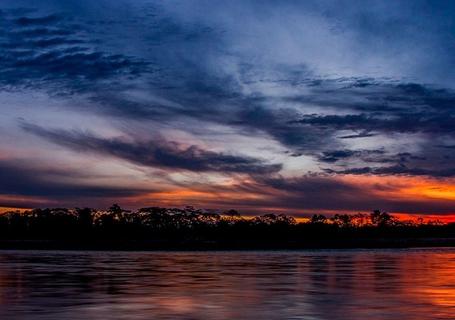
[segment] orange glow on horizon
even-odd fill
[[[293,196],[292,190],[275,189],[266,185],[255,186],[252,181],[243,179],[236,182],[229,181],[225,183],[212,186],[199,186],[166,190],[128,198],[123,203],[131,207],[150,206],[175,206],[180,207],[188,205],[201,208],[224,209],[237,209],[244,216],[256,216],[260,214],[273,213],[278,214],[283,213],[294,217],[299,221],[304,221],[314,214],[323,214],[329,217],[337,213],[346,214],[369,213],[374,209],[383,209],[380,205],[350,210],[340,209],[306,209],[304,202],[301,209],[291,206],[287,207],[286,197]],[[442,204],[449,209],[453,201],[453,212],[446,209],[442,212],[435,211],[413,213],[397,210],[389,210],[389,212],[401,220],[416,220],[421,218],[425,221],[455,222],[455,181],[450,179],[440,180],[433,178],[422,177],[358,175],[340,175],[325,177],[358,188],[365,192],[360,195],[364,203],[371,199],[380,204],[382,199],[392,207],[389,202],[396,202],[398,210],[400,201],[409,202],[414,202],[418,211],[420,203],[427,208],[433,203],[437,205]],[[355,203],[358,196],[353,193],[351,202]],[[247,186],[254,186],[252,189]]]
[[[323,214],[329,217],[337,213],[346,214],[369,213],[374,209],[386,210],[401,220],[413,220],[421,218],[425,221],[455,222],[455,179],[440,179],[425,177],[394,176],[354,175],[339,175],[335,176],[319,176],[318,179],[327,179],[360,190],[358,194],[341,194],[349,204],[344,206],[354,209],[337,209],[337,194],[328,197],[327,206],[319,209],[313,205],[305,208],[306,202],[302,200],[301,208],[296,206],[299,202],[299,193],[293,190],[274,188],[269,185],[255,184],[254,180],[243,177],[213,185],[194,184],[194,186],[170,188],[157,192],[153,192],[111,200],[106,198],[95,199],[93,207],[101,208],[117,202],[121,205],[130,209],[151,206],[176,207],[190,206],[223,210],[228,209],[235,209],[245,216],[255,216],[261,214],[273,213],[278,214],[283,213],[294,217],[300,221],[306,219],[314,214]],[[34,206],[45,207],[61,206],[57,201],[43,197],[35,197],[16,195],[0,195],[0,201],[6,209],[1,212]],[[400,209],[401,202],[416,210],[409,212]],[[80,205],[75,197],[73,206]],[[357,201],[359,208],[355,210]],[[381,206],[382,201],[385,205]]]
[[[8,212],[16,211],[23,212],[30,209],[25,208],[8,207],[0,207],[0,214],[2,214]]]
[[[391,196],[395,198],[421,198],[451,200],[455,200],[455,179],[445,180],[440,180],[435,178],[406,176],[381,176],[367,175],[363,176],[357,175],[344,175],[334,179],[336,179],[357,185],[367,187],[372,190],[373,193],[379,196]]]

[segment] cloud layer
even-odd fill
[[[439,192],[436,200],[424,192],[435,180],[447,190],[454,181],[455,133],[454,43],[455,7],[449,2],[399,1],[386,5],[381,1],[362,2],[290,1],[233,1],[216,4],[210,1],[96,1],[44,1],[37,6],[34,1],[7,1],[0,5],[0,133],[5,137],[0,145],[0,159],[5,165],[1,180],[11,180],[10,172],[18,172],[17,184],[3,182],[2,197],[37,197],[45,203],[74,203],[82,197],[93,198],[94,207],[119,197],[134,206],[164,200],[158,192],[163,181],[176,203],[187,201],[215,207],[235,205],[256,212],[273,208],[287,210],[368,210],[380,207],[396,212],[449,213],[454,200],[450,192]],[[31,158],[48,169],[67,172],[75,181],[69,184],[56,176],[43,175],[39,166],[31,165]],[[126,185],[113,188],[96,174],[110,170],[110,175],[129,180]],[[398,177],[424,187],[410,198],[407,189],[393,182]],[[390,188],[407,196],[390,199],[379,188]],[[92,173],[87,178],[79,170],[67,169],[89,166]],[[24,167],[22,173],[10,166],[17,161]],[[99,163],[89,164],[93,156]]]

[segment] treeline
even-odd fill
[[[297,222],[292,216],[269,214],[245,219],[235,209],[219,213],[196,209],[192,207],[174,208],[149,207],[133,211],[125,210],[115,204],[107,210],[103,211],[87,208],[65,209],[67,208],[37,209],[24,212],[8,212],[0,215],[0,247],[21,246],[41,246],[99,248],[142,248],[146,249],[225,248],[294,248],[317,247],[351,247],[437,245],[452,245],[452,238],[455,242],[455,224],[443,224],[438,222],[408,221],[401,221],[388,213],[377,210],[369,214],[358,214],[354,215],[338,214],[328,218],[323,215],[315,215],[306,222]]]

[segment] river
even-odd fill
[[[241,319],[376,320],[455,319],[455,249],[428,248],[421,249],[363,250],[339,250],[239,252],[123,252],[57,251],[0,251],[0,319],[210,319]]]

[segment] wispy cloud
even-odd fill
[[[186,146],[182,146],[178,143],[160,139],[141,141],[128,141],[128,137],[112,138],[101,138],[87,132],[46,129],[32,124],[23,123],[22,128],[26,131],[57,144],[73,150],[102,154],[122,159],[145,166],[167,168],[177,170],[186,170],[198,172],[210,171],[214,172],[260,174],[268,174],[276,172],[281,169],[281,165],[277,164],[268,164],[261,160],[249,157],[245,157],[220,153],[203,149],[195,145]]]

